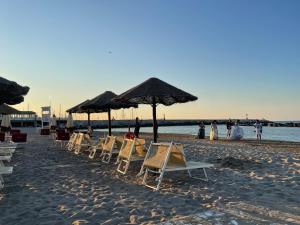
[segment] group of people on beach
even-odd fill
[[[238,120],[234,123],[230,118],[226,123],[226,130],[227,128],[226,135],[226,139],[233,140],[241,140],[244,136],[244,132],[242,128],[240,126],[240,120]],[[215,119],[211,124],[211,128],[209,138],[210,136],[210,140],[216,140],[219,138],[218,131],[217,121]],[[256,122],[254,125],[257,140],[261,140],[263,127],[259,120],[256,120]],[[203,122],[202,121],[199,125],[198,139],[199,138],[204,138],[205,136],[205,126]]]

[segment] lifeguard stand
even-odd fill
[[[42,111],[41,113],[42,117],[41,118],[41,122],[42,128],[50,128],[51,111],[51,107],[49,106],[44,106],[46,107],[41,107]]]

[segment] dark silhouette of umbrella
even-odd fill
[[[84,100],[86,101],[82,102],[79,104],[67,110],[66,111],[66,112],[71,113],[87,113],[88,117],[88,124],[90,127],[90,114],[93,113],[97,113],[101,111],[97,110],[87,109],[82,109],[81,106],[89,102],[91,100],[87,99],[89,100]]]
[[[137,107],[137,104],[130,103],[126,102],[116,102],[112,100],[114,98],[118,96],[114,93],[110,91],[107,91],[97,96],[86,103],[85,103],[79,107],[84,110],[97,110],[100,112],[107,112],[108,114],[108,123],[109,135],[111,135],[111,110],[114,109],[128,108],[133,107]]]
[[[20,112],[16,109],[11,107],[6,104],[2,104],[1,106],[0,104],[0,114],[6,114],[4,115],[13,114],[17,114]]]
[[[152,106],[153,110],[153,130],[154,142],[157,142],[157,125],[156,112],[156,108],[158,104],[162,104],[168,106],[169,106],[175,103],[184,103],[197,100],[198,98],[163,81],[157,78],[151,78],[116,97],[114,100],[118,102],[123,102],[123,101],[132,103],[141,104],[148,104]]]
[[[16,83],[17,82],[10,81],[2,77],[0,77],[0,104],[6,103],[10,105],[14,105],[20,103],[24,101],[24,97],[23,96],[27,94],[29,90],[29,87],[25,86],[22,86]]]

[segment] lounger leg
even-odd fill
[[[111,153],[105,153],[104,151],[102,158],[102,162],[107,163],[109,163],[112,155]]]
[[[95,147],[94,146],[90,152],[89,157],[89,158],[93,159],[95,157],[96,151],[97,148]]]
[[[123,174],[126,174],[128,170],[129,166],[129,161],[125,160],[120,160],[118,164],[118,166],[117,171]],[[122,166],[123,164],[125,168],[123,169],[125,170],[122,170]],[[125,162],[125,165],[122,163]]]
[[[205,178],[198,177],[192,176],[191,172],[189,169],[188,172],[191,178],[197,179],[205,181],[208,181],[208,178],[205,168],[202,168],[204,173],[204,176]]]
[[[156,190],[154,191],[158,191],[160,187],[160,185],[162,181],[164,173],[163,171],[157,172],[150,170],[150,172],[157,173],[159,173],[160,174],[157,180],[156,178],[155,181],[158,181],[157,185],[155,186],[150,185],[146,183],[147,178],[148,176],[149,170],[147,167],[145,170],[144,178],[143,176],[143,181],[142,183],[146,186],[150,188]]]
[[[0,177],[0,188],[1,190],[4,186],[4,180],[1,174]]]

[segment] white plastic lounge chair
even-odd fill
[[[78,139],[76,140],[75,149],[75,154],[79,154],[83,148],[88,149],[91,145],[92,147],[93,143],[89,135],[87,134],[80,133]]]
[[[101,156],[101,161],[105,163],[109,163],[112,156],[112,154],[118,153],[118,150],[114,149],[116,138],[117,137],[111,136],[107,136],[104,144],[103,145],[102,154],[101,152],[100,158]]]
[[[116,164],[118,164],[117,171],[123,174],[126,174],[128,170],[131,161],[143,161],[145,157],[146,153],[145,148],[145,140],[143,139],[139,139],[135,138],[134,140],[130,139],[124,139],[121,149],[120,149]]]
[[[8,167],[0,166],[0,188],[1,190],[4,186],[4,180],[2,176],[3,175],[7,175],[12,173],[13,169],[13,167]]]
[[[8,156],[12,157],[12,155],[15,151],[15,149],[13,148],[2,148],[4,149],[0,149],[0,156]]]
[[[107,138],[99,138],[98,143],[90,147],[90,151],[89,158],[93,159],[94,158],[96,153],[98,150],[102,151],[103,149],[103,144],[105,143],[106,139]]]
[[[147,153],[140,172],[138,175],[144,174],[143,181],[144,185],[155,190],[159,190],[159,188],[163,178],[165,172],[178,171],[187,170],[189,176],[196,179],[200,179],[205,181],[209,181],[207,175],[205,168],[213,167],[213,164],[206,163],[204,162],[200,162],[186,161],[185,155],[183,149],[183,144],[176,144],[172,142],[170,143],[151,143]],[[157,183],[155,186],[147,184],[147,180],[149,171],[150,172],[157,174],[160,176],[156,179]],[[189,171],[193,169],[202,169],[204,173],[205,178],[192,177],[191,171]]]

